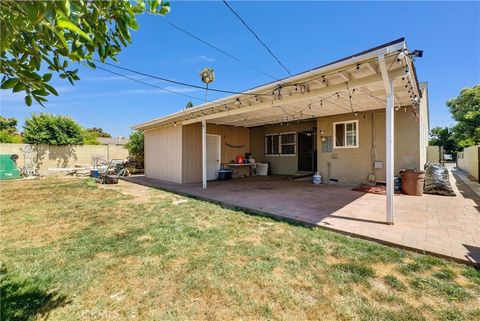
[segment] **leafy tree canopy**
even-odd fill
[[[16,127],[18,123],[17,119],[13,118],[5,118],[2,116],[0,116],[0,130],[11,134],[16,133],[17,129]]]
[[[30,107],[33,98],[41,105],[48,100],[45,97],[51,94],[58,95],[57,91],[49,83],[52,78],[52,73],[58,73],[60,78],[68,80],[71,84],[79,78],[77,74],[78,70],[69,68],[69,62],[84,62],[94,69],[95,53],[102,62],[109,58],[115,60],[116,55],[131,42],[129,29],[138,30],[136,15],[144,12],[163,15],[169,12],[169,3],[162,0],[112,1],[61,0],[57,1],[27,1],[1,0],[0,5],[0,45],[1,55],[0,72],[4,75],[1,81],[1,89],[10,89],[14,92],[26,92],[25,103]],[[42,73],[46,66],[51,72]]]
[[[78,123],[69,117],[60,115],[56,115],[45,113],[38,114],[32,114],[31,118],[26,119],[24,127],[24,131],[23,135],[25,143],[32,144],[66,145],[80,145],[84,143],[84,131]]]
[[[440,146],[444,146],[444,153],[450,154],[454,154],[458,149],[454,138],[452,129],[447,127],[434,127],[430,132],[431,138],[429,142],[430,145]]]
[[[106,132],[101,128],[94,127],[92,128],[87,128],[86,131],[91,133],[97,137],[101,137],[110,138],[112,137],[111,134],[110,134]]]
[[[453,118],[457,121],[457,125],[453,129],[455,140],[458,146],[462,148],[478,144],[480,144],[480,85],[476,85],[472,88],[463,89],[458,97],[449,100],[447,103]]]
[[[131,133],[129,137],[129,141],[125,144],[125,148],[128,150],[130,157],[140,161],[144,159],[144,135],[143,131],[135,131]]]

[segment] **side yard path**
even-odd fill
[[[114,186],[98,186],[92,179],[73,179],[50,178],[45,179],[2,182],[0,186],[1,288],[1,320],[308,320],[480,320],[480,270],[429,256],[400,250],[316,228],[311,228],[231,210],[210,203],[124,182]]]

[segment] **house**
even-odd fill
[[[256,162],[269,162],[272,174],[290,174],[318,171],[327,183],[333,181],[343,184],[356,184],[370,181],[387,183],[387,222],[393,222],[393,188],[394,176],[402,169],[422,169],[425,162],[429,128],[427,86],[418,82],[413,59],[421,55],[421,51],[407,49],[406,41],[402,38],[290,77],[260,86],[253,89],[146,122],[132,127],[145,132],[145,173],[147,177],[181,184],[202,182],[203,187],[207,189],[207,181],[216,179],[221,165],[230,163],[239,154],[251,153]]]
[[[98,137],[97,140],[103,145],[124,145],[128,142],[128,138],[120,135],[117,137]]]

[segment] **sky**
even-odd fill
[[[293,74],[307,70],[402,37],[406,38],[409,49],[420,49],[424,51],[423,57],[416,60],[417,73],[420,81],[428,82],[429,90],[430,124],[432,128],[436,126],[450,126],[454,124],[445,102],[458,95],[461,89],[480,83],[480,2],[359,2],[287,1],[278,2],[272,1],[256,2],[231,1],[230,4],[254,30]],[[172,0],[170,13],[166,16],[142,15],[138,17],[140,29],[132,32],[132,44],[117,55],[120,66],[175,80],[203,85],[198,74],[203,67],[215,68],[216,78],[212,87],[236,91],[241,91],[272,81],[269,77],[240,63],[185,35],[164,22],[169,21],[273,76],[283,79],[287,74],[221,1],[178,1]],[[19,130],[31,113],[45,112],[70,116],[86,127],[100,127],[115,136],[128,136],[133,125],[181,110],[190,99],[195,105],[200,103],[205,94],[204,90],[180,86],[104,66],[111,70],[180,93],[201,98],[196,100],[160,90],[102,71],[80,66],[79,75],[81,79],[72,86],[65,80],[54,78],[52,82],[60,94],[59,98],[51,95],[44,108],[36,104],[26,108],[23,94],[12,94],[6,90],[0,90],[0,110],[3,117],[16,117],[19,121]],[[209,100],[221,97],[225,94],[209,93]]]

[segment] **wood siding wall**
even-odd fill
[[[202,179],[202,158],[201,149],[202,145],[201,134],[201,123],[190,124],[182,127],[183,132],[182,141],[182,183],[187,183],[200,182]],[[207,134],[215,134],[221,136],[221,163],[228,163],[232,160],[239,154],[243,155],[250,150],[250,136],[248,128],[207,124]],[[232,146],[239,146],[237,147],[230,147]]]
[[[171,126],[169,127],[154,129],[145,131],[145,175],[148,177],[173,182],[178,183],[182,183],[182,126]]]

